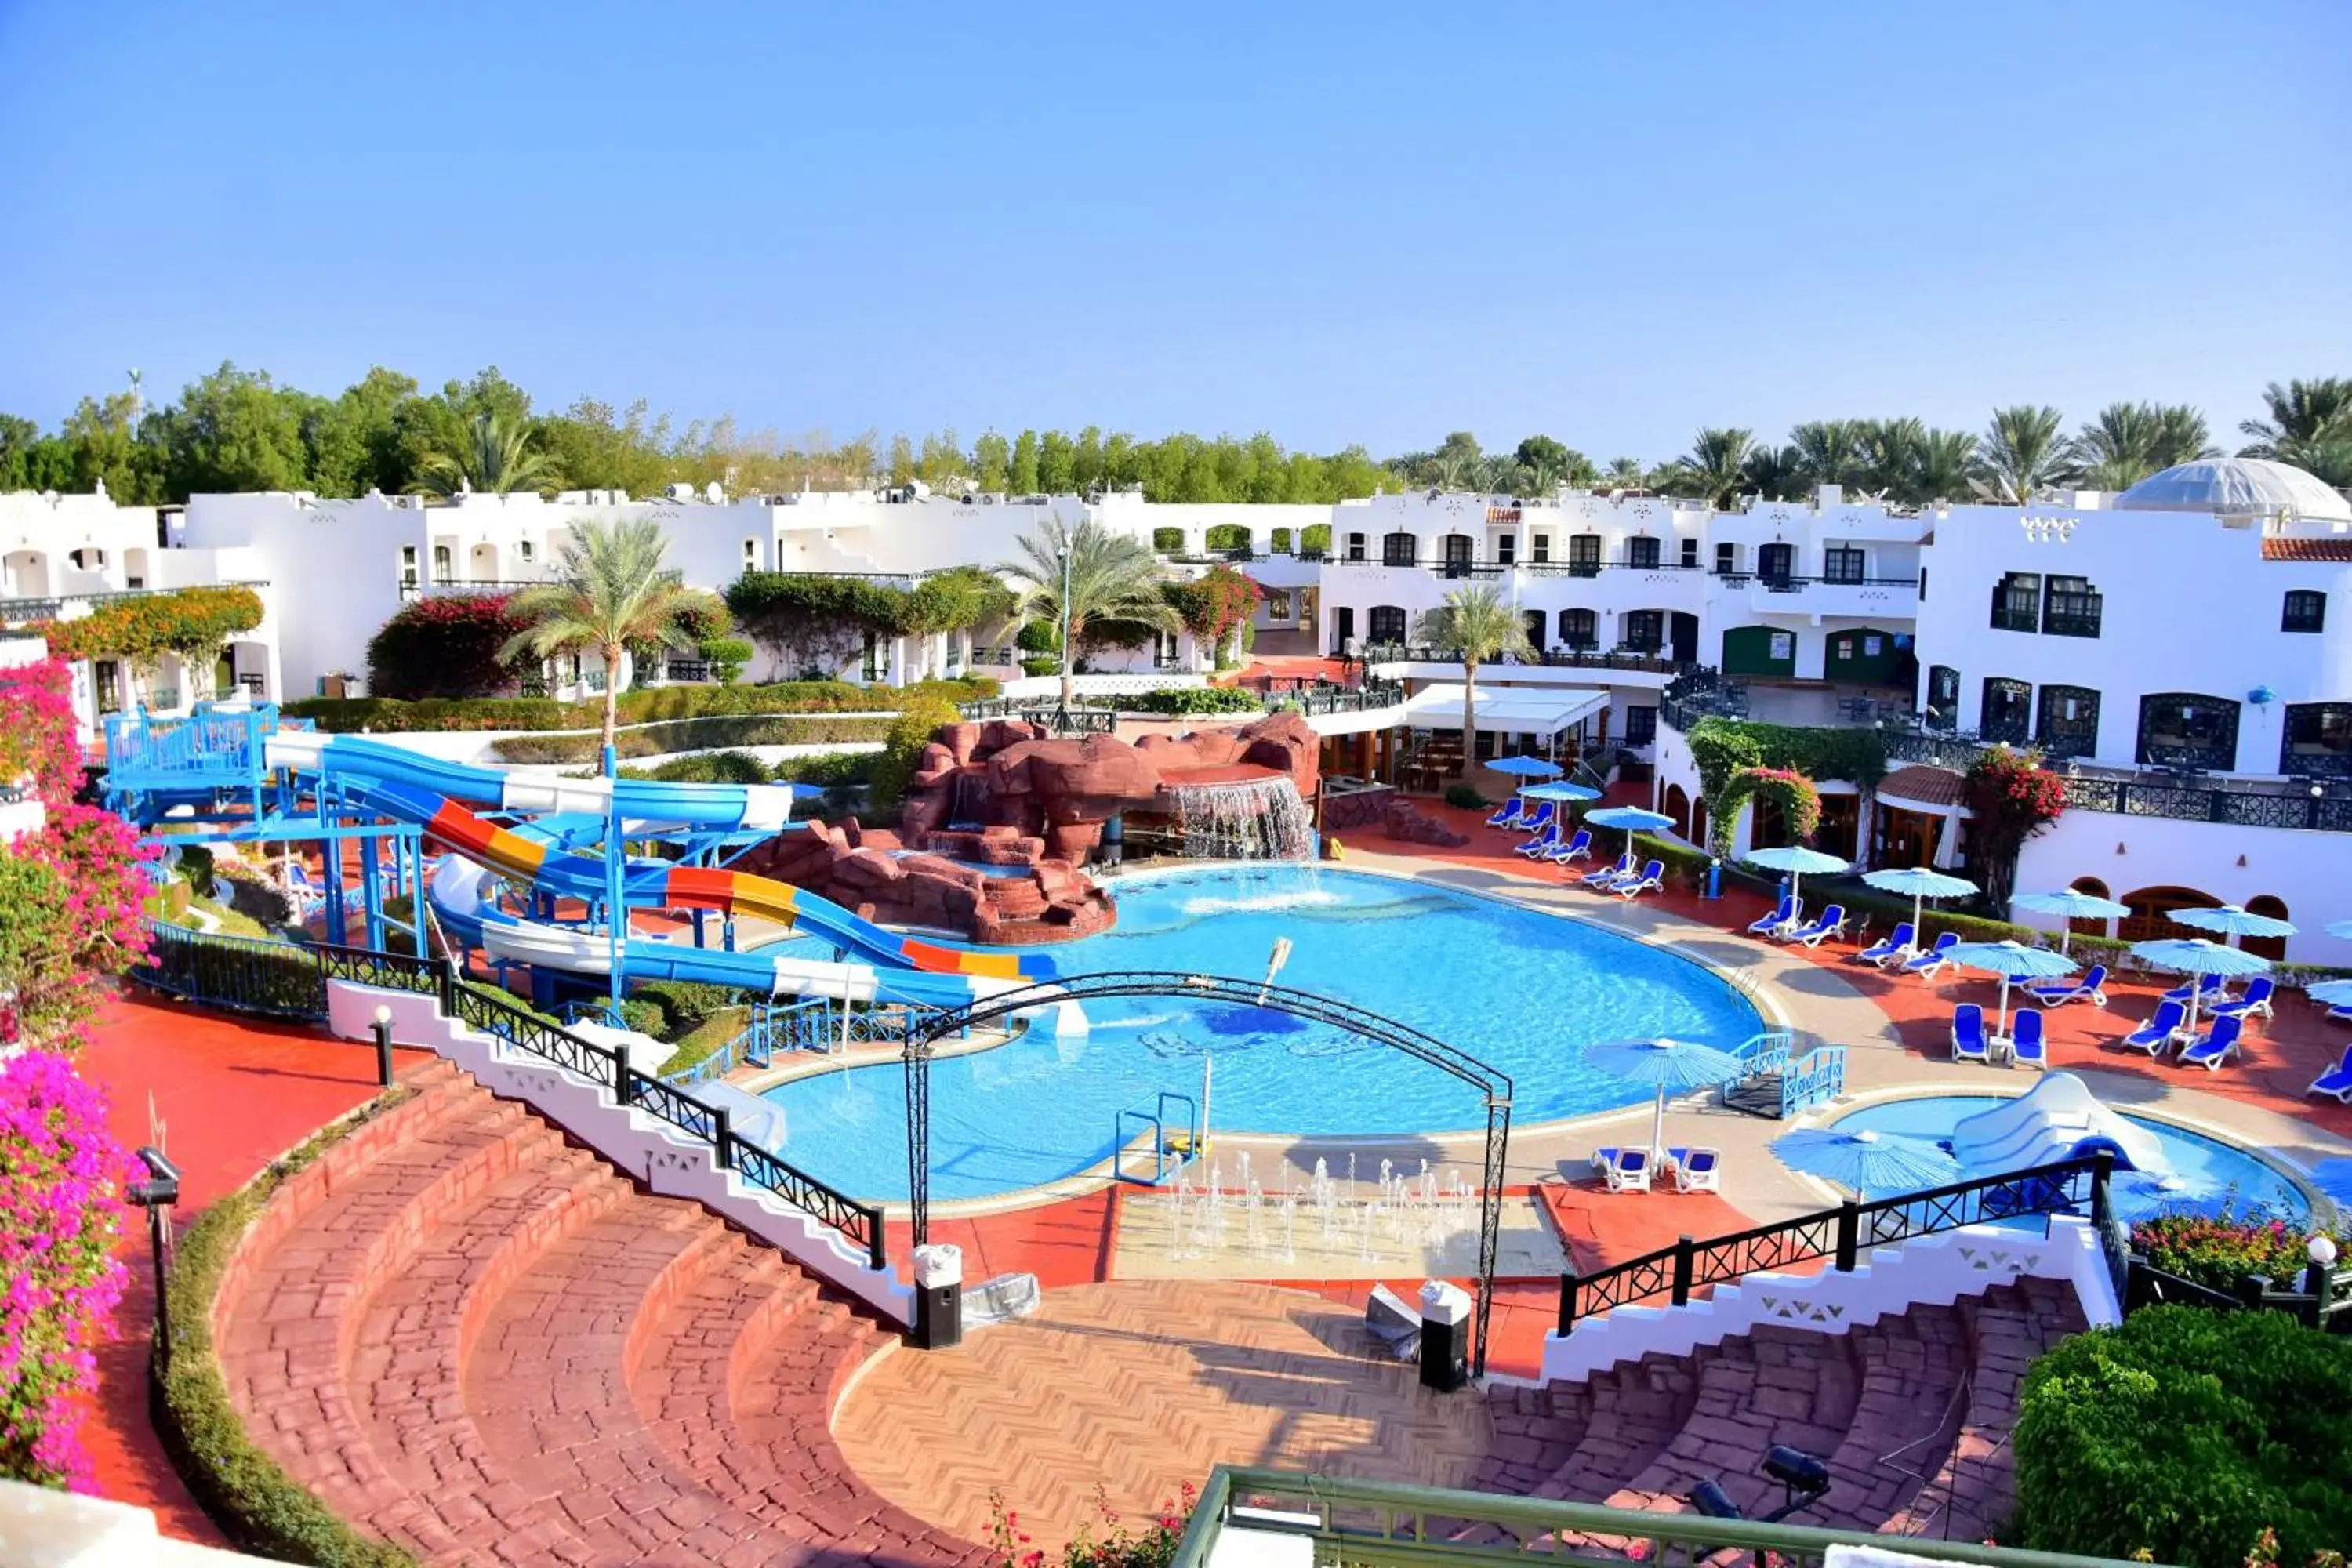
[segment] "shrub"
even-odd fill
[[[721,636],[706,638],[699,644],[698,650],[702,658],[711,665],[714,677],[722,686],[734,684],[753,656],[756,647],[750,640],[735,636]]]
[[[660,1017],[657,1028],[647,1031],[670,1043],[701,1027],[712,1018],[740,1004],[740,994],[729,987],[695,982],[653,981],[637,985],[631,1003],[642,1003],[655,1009]]]
[[[212,900],[215,895],[215,857],[212,848],[200,845],[185,845],[177,849],[178,865],[193,893],[199,897]]]
[[[623,730],[616,737],[616,752],[623,758],[652,756],[672,752],[715,751],[756,745],[815,744],[882,740],[894,722],[888,718],[835,718],[814,714],[719,717],[662,722]],[[500,762],[563,764],[594,763],[600,760],[601,741],[595,733],[515,736],[496,743],[493,753]]]
[[[896,709],[929,696],[957,702],[981,700],[999,694],[998,684],[983,677],[971,676],[956,679],[923,682],[902,689],[866,688],[830,679],[747,687],[680,686],[642,689],[622,694],[617,704],[621,722],[631,725],[694,718],[868,712]],[[363,728],[387,731],[453,731],[498,729],[529,731],[601,729],[601,700],[565,704],[546,699],[425,700],[414,702],[372,698],[301,700],[283,705],[288,716],[309,719],[329,732],[354,732]]]
[[[1845,780],[1866,789],[1874,786],[1887,772],[1884,743],[1875,730],[1784,726],[1711,715],[1694,723],[1685,737],[1702,781],[1702,792],[1712,809],[1735,773],[1743,768],[1762,767],[1801,773],[1813,780]]]
[[[173,1351],[167,1372],[158,1363],[157,1427],[183,1476],[212,1518],[248,1552],[289,1562],[352,1568],[396,1568],[414,1560],[394,1547],[360,1535],[251,1441],[222,1377],[212,1342],[212,1311],[220,1281],[249,1225],[279,1184],[362,1123],[413,1095],[414,1090],[395,1089],[277,1162],[250,1184],[210,1205],[178,1239],[171,1266],[167,1323]]]
[[[26,635],[43,637],[53,657],[69,663],[90,659],[121,659],[137,666],[152,666],[166,653],[178,653],[208,678],[220,646],[236,635],[258,626],[265,612],[257,594],[246,587],[194,587],[95,604],[88,616],[69,621],[41,623],[26,628]]]
[[[1264,712],[1265,701],[1256,693],[1240,688],[1202,687],[1168,689],[1117,699],[1121,710],[1168,715],[1195,715]]]
[[[2309,1227],[2288,1226],[2283,1218],[2237,1215],[2228,1209],[2216,1215],[2189,1213],[2161,1215],[2134,1223],[2131,1244],[2158,1268],[2216,1289],[2235,1293],[2242,1280],[2250,1276],[2265,1276],[2277,1289],[2294,1289],[2305,1268]]]
[[[92,1348],[122,1290],[123,1270],[112,1249],[125,1214],[120,1189],[133,1175],[130,1156],[107,1132],[104,1098],[58,1053],[31,1049],[0,1065],[0,1279],[7,1282],[0,1293],[0,1474],[48,1486],[91,1489],[91,1466],[78,1435],[84,1398],[96,1381]]]
[[[45,802],[70,801],[80,776],[81,756],[77,719],[71,703],[71,671],[66,664],[53,658],[26,666],[0,670],[0,784],[26,786]]]
[[[1484,809],[1491,804],[1475,788],[1466,784],[1457,783],[1447,787],[1443,797],[1447,805],[1466,809]]]
[[[531,624],[512,611],[512,595],[460,595],[421,598],[404,605],[372,637],[367,648],[369,689],[374,697],[405,700],[488,696],[513,688],[518,671],[499,657],[505,645]]]
[[[747,571],[726,589],[725,599],[737,622],[757,642],[772,649],[781,663],[792,667],[837,668],[857,656],[866,639],[963,629],[1008,616],[1013,605],[1013,595],[992,574],[978,567],[961,566],[933,574],[908,588],[866,578]]]
[[[1987,895],[1996,903],[2005,907],[2021,845],[2056,822],[2064,809],[2065,787],[2063,779],[2042,767],[2039,752],[1997,749],[1980,753],[1970,765],[1964,779],[1963,799],[1975,818],[1971,826],[1972,860],[1984,868]]]
[[[2136,1313],[2121,1325],[2070,1338],[2037,1360],[2026,1375],[2015,1437],[2020,1543],[2036,1550],[2121,1558],[2145,1549],[2158,1561],[2201,1568],[2238,1568],[2266,1529],[2275,1529],[2281,1561],[2303,1564],[2315,1552],[2352,1546],[2352,1339],[2311,1331],[2287,1313],[2262,1310],[2222,1313],[2159,1306]]]
[[[669,783],[706,783],[753,784],[770,782],[770,769],[756,757],[740,751],[722,751],[671,759],[648,769],[621,769],[624,777]]]
[[[773,775],[778,782],[805,784],[831,788],[839,788],[867,784],[877,754],[871,752],[838,752],[815,753],[781,760],[774,765]]]
[[[142,867],[160,853],[115,816],[91,806],[51,803],[44,828],[0,850],[0,990],[14,990],[20,1026],[36,1042],[72,1042],[98,1004],[105,977],[119,973],[146,952],[149,939],[142,905],[152,890]]]
[[[894,809],[904,795],[923,752],[940,727],[961,721],[961,714],[946,702],[935,702],[910,708],[890,726],[882,752],[875,756],[868,774],[873,805],[878,811]]]
[[[1778,802],[1790,834],[1800,843],[1809,842],[1820,825],[1822,802],[1812,781],[1801,773],[1780,768],[1752,766],[1736,770],[1719,790],[1711,793],[1710,836],[1716,852],[1729,853],[1740,810],[1753,797],[1760,796]]]
[[[623,1000],[618,1008],[622,1027],[656,1038],[661,1038],[667,1026],[667,1016],[662,1008],[654,1003],[633,996]]]
[[[1056,652],[1059,647],[1059,626],[1057,622],[1047,619],[1032,619],[1023,623],[1015,634],[1014,646],[1020,650],[1037,653]]]
[[[1024,676],[1040,677],[1059,674],[1061,664],[1058,656],[1038,656],[1022,658],[1018,664]]]

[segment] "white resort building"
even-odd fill
[[[715,591],[748,569],[911,580],[950,565],[1001,563],[1048,517],[1093,520],[1151,545],[1178,574],[1232,560],[1264,590],[1254,625],[1257,654],[1349,660],[1349,675],[1399,682],[1402,705],[1320,716],[1332,769],[1411,784],[1413,765],[1458,744],[1460,664],[1450,649],[1415,646],[1420,618],[1466,583],[1490,585],[1515,605],[1539,658],[1482,668],[1476,755],[1570,750],[1605,776],[1650,779],[1655,803],[1693,843],[1705,842],[1708,807],[1682,732],[1709,712],[1807,726],[1869,726],[1883,734],[1890,772],[1871,789],[1825,779],[1822,847],[1866,865],[1967,863],[1960,773],[1979,746],[2036,747],[2067,780],[2068,813],[2022,852],[2020,889],[2079,886],[2132,905],[2123,935],[2156,931],[2168,909],[2225,900],[2294,918],[2324,909],[2352,862],[2352,504],[2303,471],[2259,460],[2183,464],[2115,497],[2081,492],[2052,504],[1895,509],[1823,487],[1811,504],[1754,501],[1733,512],[1665,497],[1564,492],[1542,498],[1415,491],[1326,506],[1154,505],[1139,496],[939,496],[923,489],[737,498],[680,487],[653,500],[604,492],[328,500],[299,494],[197,495],[183,509],[122,508],[100,496],[0,495],[0,626],[77,616],[112,597],[200,584],[253,584],[268,615],[226,651],[226,686],[268,700],[359,689],[368,638],[410,598],[504,589],[540,580],[572,521],[635,515],[659,521],[687,581]],[[1020,657],[1001,627],[877,641],[836,672],[891,686],[967,670],[1013,678]],[[1089,655],[1115,686],[1202,678],[1216,655],[1184,635]],[[206,686],[166,667],[133,693],[130,670],[90,671],[85,710],[187,703]],[[2306,922],[2284,956],[2310,963],[2352,963],[2352,947]],[[1751,808],[1734,827],[1735,852],[1776,840]],[[595,688],[595,670],[557,672],[558,694]],[[750,679],[796,677],[763,653]],[[638,679],[703,678],[685,660]]]

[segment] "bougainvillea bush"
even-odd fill
[[[23,1051],[0,1067],[0,1475],[49,1486],[90,1489],[90,1465],[79,1436],[80,1398],[94,1382],[93,1347],[122,1289],[123,1271],[112,1250],[124,1217],[121,1190],[134,1173],[129,1155],[107,1132],[103,1097],[55,1052]]]
[[[51,801],[45,828],[0,850],[0,992],[11,993],[17,1023],[25,1037],[39,1044],[75,1044],[102,994],[107,980],[146,953],[149,937],[140,905],[149,888],[142,867],[159,853],[118,816],[96,808]]]
[[[2310,1226],[2291,1226],[2283,1217],[2241,1216],[2225,1212],[2217,1215],[2187,1213],[2157,1216],[2136,1222],[2132,1227],[2132,1249],[2145,1255],[2155,1268],[2216,1289],[2234,1292],[2245,1277],[2260,1275],[2271,1280],[2275,1289],[2297,1289],[2306,1265]]]
[[[46,802],[70,800],[80,772],[80,752],[71,697],[70,668],[52,658],[36,664],[0,670],[0,784],[24,784]]]
[[[518,673],[499,658],[501,648],[530,624],[511,612],[511,595],[460,595],[421,598],[403,606],[369,642],[369,689],[373,696],[406,700],[491,696],[515,689]]]
[[[1793,841],[1809,844],[1819,826],[1823,807],[1813,780],[1793,770],[1758,765],[1738,769],[1713,798],[1711,829],[1719,854],[1728,854],[1740,809],[1753,796],[1778,802],[1787,828]]]
[[[1969,769],[1964,781],[1963,800],[1973,816],[1969,827],[1970,862],[1982,870],[1987,894],[1998,905],[2006,905],[2021,845],[2057,821],[2065,808],[2065,781],[2042,767],[2039,753],[1997,749],[1981,753]]]

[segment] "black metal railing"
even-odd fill
[[[1599,652],[1554,647],[1535,658],[1521,658],[1519,666],[1600,668],[1673,675],[1696,668],[1696,664],[1654,654],[1622,651]],[[1369,664],[1412,662],[1459,665],[1460,651],[1426,644],[1382,643],[1367,647],[1360,656]]]
[[[664,666],[666,679],[674,682],[703,683],[712,679],[710,661],[700,659],[671,658]]]
[[[1699,1288],[1734,1281],[1748,1275],[1829,1258],[1839,1271],[1853,1271],[1864,1249],[1975,1225],[2035,1215],[2083,1214],[2104,1231],[2115,1224],[2107,1199],[2114,1156],[2104,1153],[1867,1202],[1856,1202],[1704,1241],[1684,1237],[1676,1244],[1587,1276],[1570,1268],[1561,1275],[1557,1331],[1567,1336],[1577,1321],[1622,1306],[1663,1296],[1680,1307]]]
[[[619,1105],[642,1109],[712,1149],[716,1164],[810,1215],[859,1247],[877,1271],[888,1267],[881,1206],[858,1201],[732,1131],[727,1112],[629,1066],[625,1052],[581,1037],[505,994],[465,979],[447,960],[333,944],[305,945],[195,932],[152,921],[150,952],[129,972],[134,982],[205,1005],[311,1021],[327,1019],[331,981],[433,995],[441,1013],[601,1089]]]

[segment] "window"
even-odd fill
[[[1562,645],[1573,649],[1590,649],[1597,646],[1597,619],[1595,612],[1590,609],[1563,609],[1558,613],[1559,639]]]
[[[742,547],[743,567],[746,572],[757,571],[760,562],[760,558],[757,541],[752,539],[744,539]]]
[[[2242,950],[2275,963],[2285,962],[2285,937],[2247,937],[2241,938],[2239,944]],[[2248,912],[2286,921],[2291,912],[2285,903],[2274,895],[2263,894],[2248,900],[2245,906]]]
[[[1984,683],[1979,731],[1986,742],[2006,741],[2015,744],[2024,743],[2029,737],[2032,688],[2029,683],[2006,678],[1987,678]]]
[[[2084,757],[2095,753],[2099,714],[2099,693],[2094,689],[2063,685],[2045,685],[2041,689],[2035,742],[2048,755],[2059,757]]]
[[[1346,560],[1352,562],[1362,562],[1367,559],[1368,535],[1360,531],[1351,531],[1346,537]]]
[[[1660,563],[1660,541],[1645,535],[1633,537],[1627,542],[1627,565],[1641,569],[1655,569]]]
[[[1948,731],[1956,725],[1960,687],[1960,673],[1955,668],[1939,665],[1930,667],[1927,678],[1926,719],[1929,728]]]
[[[1719,575],[1736,575],[1737,559],[1737,544],[1730,542],[1718,542],[1715,549],[1715,573]]]
[[[1352,653],[1355,636],[1355,612],[1352,606],[1341,605],[1334,610],[1334,647],[1344,652]]]
[[[1270,591],[1266,597],[1266,611],[1269,621],[1286,621],[1292,618],[1291,596],[1287,591]]]
[[[2045,635],[2097,637],[2100,634],[2103,599],[2087,578],[2053,575],[2048,579],[2042,629]]]
[[[452,581],[453,561],[451,548],[446,545],[435,545],[432,561],[434,580],[438,584]]]
[[[1680,542],[1679,553],[1679,563],[1682,568],[1694,569],[1698,568],[1700,543],[1696,538],[1685,538]]]
[[[1858,547],[1840,544],[1828,547],[1824,553],[1823,580],[1828,583],[1855,584],[1864,580],[1865,552]]]
[[[1664,644],[1664,613],[1654,610],[1626,612],[1622,617],[1622,644],[1630,650],[1644,653],[1657,653]]]
[[[1927,595],[1927,569],[1923,565],[1918,572],[1917,597],[1924,602]]]
[[[534,560],[534,545],[528,540],[519,542],[518,550],[520,562],[528,564]]]
[[[115,660],[97,660],[92,665],[97,709],[101,713],[120,712],[121,706],[120,667]]]
[[[1369,637],[1373,644],[1401,644],[1405,640],[1407,626],[1406,613],[1402,607],[1391,605],[1372,606],[1369,613]]]
[[[1998,581],[1992,590],[1990,625],[1992,628],[2032,633],[2039,628],[2040,574],[2011,573]]]
[[[2284,710],[2284,723],[2279,772],[2293,776],[2352,777],[2352,703],[2288,704]]]
[[[866,632],[864,638],[862,679],[868,683],[880,681],[887,677],[887,647],[873,632]]]
[[[1467,534],[1449,533],[1441,540],[1444,575],[1449,578],[1464,577],[1470,574],[1474,560],[1474,542]]]
[[[1411,532],[1398,531],[1384,535],[1382,564],[1393,566],[1412,566],[1417,562],[1417,540]]]
[[[1791,581],[1793,573],[1793,547],[1784,542],[1775,542],[1759,546],[1758,557],[1758,574],[1773,586],[1784,586]]]
[[[2240,705],[2237,701],[2202,694],[2160,693],[2142,699],[2136,759],[2143,764],[2225,771],[2235,765]]]
[[[2293,633],[2320,633],[2324,628],[2326,598],[2323,593],[2310,590],[2294,590],[2284,595],[2281,630]]]
[[[100,548],[86,547],[69,552],[68,560],[77,570],[102,570],[106,564],[105,552]]]
[[[1595,576],[1601,569],[1601,539],[1597,533],[1584,533],[1570,536],[1569,559],[1571,574],[1582,577]]]
[[[1496,542],[1496,558],[1499,563],[1507,566],[1514,563],[1516,559],[1516,535],[1507,532],[1498,535]]]
[[[401,584],[404,588],[415,588],[417,584],[417,570],[418,559],[416,547],[410,545],[400,547],[400,574]]]
[[[1629,706],[1626,710],[1623,741],[1628,747],[1643,747],[1653,744],[1655,740],[1657,711],[1656,706]]]
[[[1539,610],[1528,610],[1521,613],[1523,631],[1530,649],[1538,657],[1543,653],[1545,643],[1546,616]]]
[[[1548,563],[1549,537],[1548,533],[1537,532],[1530,535],[1531,563],[1538,564]]]

